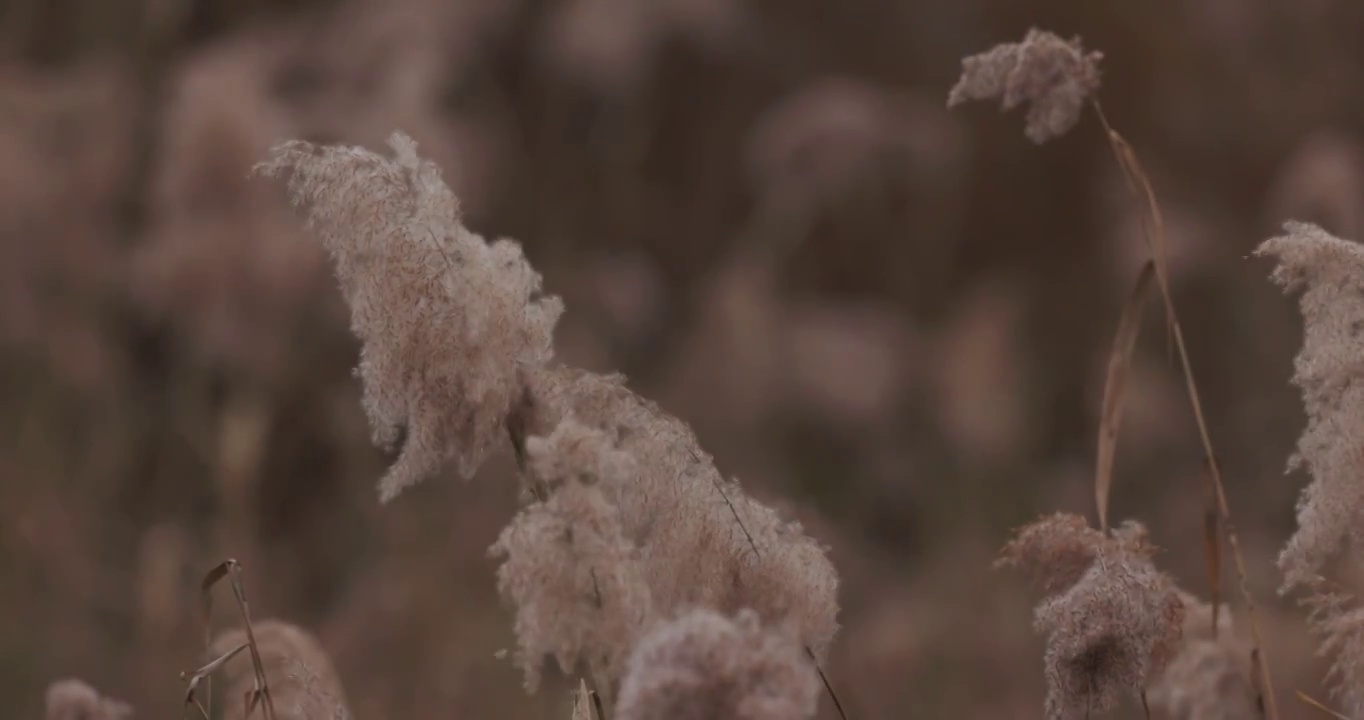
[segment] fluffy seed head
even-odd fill
[[[667,618],[692,607],[708,607],[730,615],[746,608],[756,611],[765,624],[789,623],[801,641],[822,659],[838,628],[837,575],[822,546],[807,535],[798,523],[788,521],[744,492],[739,484],[722,476],[686,424],[628,390],[619,376],[600,376],[575,370],[555,369],[536,373],[528,382],[531,398],[526,423],[533,433],[548,432],[565,416],[600,433],[615,448],[630,457],[634,472],[604,474],[600,481],[602,496],[617,509],[623,534],[638,550],[656,614]]]
[[[1364,713],[1364,621],[1364,610],[1351,594],[1337,590],[1327,590],[1318,582],[1312,593],[1304,602],[1310,609],[1309,628],[1321,641],[1318,651],[1321,656],[1331,658],[1332,662],[1327,678],[1332,695],[1341,705],[1342,712],[1351,717],[1357,717]]]
[[[1297,510],[1298,528],[1280,554],[1279,565],[1284,574],[1284,590],[1315,581],[1327,563],[1357,534],[1364,505],[1364,449],[1359,439],[1364,433],[1364,311],[1364,246],[1334,237],[1316,225],[1290,221],[1283,226],[1287,234],[1266,240],[1255,253],[1274,257],[1279,262],[1270,277],[1288,292],[1300,292],[1299,304],[1304,320],[1304,341],[1295,361],[1292,382],[1300,388],[1308,420],[1288,469],[1305,466],[1313,478],[1300,497]]]
[[[966,101],[999,98],[1003,109],[1009,110],[1026,101],[1030,103],[1025,126],[1025,135],[1038,144],[1067,133],[1077,123],[1085,99],[1099,88],[1101,78],[1098,64],[1104,56],[1099,52],[1084,53],[1079,37],[1066,41],[1052,33],[1032,28],[1021,43],[1004,43],[982,53],[962,59],[962,76],[949,94],[948,106],[953,107]]]
[[[529,505],[505,528],[490,553],[505,560],[498,570],[499,592],[516,608],[515,630],[519,645],[517,660],[525,674],[527,689],[533,691],[539,684],[541,664],[546,656],[555,656],[563,672],[571,672],[582,660],[597,679],[614,681],[620,677],[620,668],[653,609],[636,547],[625,537],[620,515],[603,490],[603,485],[631,472],[629,457],[615,450],[605,436],[568,418],[548,438],[531,437],[526,444],[530,469],[552,494]]]
[[[797,720],[815,715],[818,686],[817,676],[796,640],[782,631],[764,629],[755,613],[746,610],[731,619],[709,610],[695,610],[671,622],[660,624],[641,641],[630,659],[621,691],[617,715],[622,720],[710,720],[717,717],[735,720]]]
[[[1123,693],[1138,691],[1171,660],[1180,639],[1185,609],[1171,581],[1152,566],[1145,530],[1140,524],[1129,521],[1109,535],[1088,528],[1082,518],[1054,514],[1024,528],[1002,551],[1002,563],[1030,568],[1043,591],[1048,595],[1035,610],[1034,625],[1047,639],[1045,670],[1048,683],[1047,715],[1050,720],[1077,718],[1112,707]]]
[[[518,391],[519,368],[546,362],[552,355],[552,332],[563,307],[557,298],[539,296],[541,281],[513,240],[486,241],[461,225],[458,203],[433,163],[419,159],[412,139],[398,132],[389,141],[395,155],[391,159],[358,147],[320,146],[294,140],[275,147],[269,160],[256,168],[266,175],[285,175],[295,204],[305,206],[310,227],[318,233],[335,262],[337,275],[352,314],[352,328],[363,344],[358,371],[364,385],[364,403],[376,444],[388,448],[404,442],[397,459],[380,484],[381,500],[390,500],[403,490],[453,463],[464,477],[470,477],[498,439],[510,406]]]
[[[1256,716],[1256,692],[1250,660],[1251,649],[1244,639],[1235,636],[1228,609],[1223,605],[1218,614],[1218,630],[1215,638],[1212,631],[1212,606],[1182,591],[1179,595],[1186,609],[1183,637],[1174,658],[1150,689],[1148,696],[1151,706],[1163,712],[1173,720],[1243,720]]]

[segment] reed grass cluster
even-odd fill
[[[1143,227],[1150,257],[1121,319],[1107,378],[1095,476],[1098,530],[1078,516],[1055,515],[1026,526],[1002,551],[1001,564],[1029,568],[1045,596],[1036,611],[1034,626],[1048,637],[1045,666],[1049,689],[1045,714],[1052,720],[1086,717],[1114,706],[1121,690],[1139,696],[1149,715],[1148,689],[1164,712],[1187,719],[1279,717],[1269,664],[1228,503],[1167,277],[1168,245],[1160,203],[1134,149],[1104,116],[1097,99],[1101,53],[1084,51],[1078,38],[1068,42],[1034,27],[1021,43],[1007,43],[963,61],[961,80],[949,95],[948,105],[998,97],[1006,110],[1029,101],[1025,134],[1039,144],[1071,130],[1089,98],[1143,214]],[[1284,235],[1264,241],[1255,252],[1278,262],[1270,277],[1286,291],[1299,293],[1305,333],[1291,381],[1301,390],[1308,421],[1288,470],[1306,469],[1312,478],[1298,502],[1298,527],[1281,552],[1282,594],[1300,589],[1323,654],[1332,655],[1332,691],[1348,717],[1364,714],[1364,627],[1352,593],[1326,574],[1342,560],[1359,562],[1360,513],[1364,508],[1359,429],[1364,426],[1364,402],[1359,392],[1364,360],[1364,246],[1341,239],[1310,223],[1287,221]],[[1191,406],[1206,451],[1214,505],[1208,537],[1210,606],[1179,588],[1153,565],[1154,552],[1140,523],[1108,527],[1107,514],[1128,363],[1136,340],[1136,319],[1152,275],[1160,286],[1170,333],[1182,364]],[[1236,564],[1251,632],[1248,640],[1236,636],[1217,600],[1221,592],[1219,532],[1224,532]]]
[[[543,662],[553,657],[562,673],[581,674],[601,712],[620,717],[811,717],[821,664],[838,629],[837,576],[823,546],[721,473],[685,424],[631,391],[622,376],[602,376],[555,363],[551,338],[563,302],[541,292],[541,279],[513,239],[486,240],[463,225],[458,202],[433,162],[421,159],[411,138],[395,133],[388,157],[360,148],[291,141],[278,146],[257,171],[281,179],[330,254],[362,348],[358,370],[375,443],[397,455],[378,490],[385,504],[419,482],[451,471],[470,478],[495,446],[506,446],[518,460],[524,505],[489,551],[498,561],[498,587],[514,615],[518,663],[531,693],[537,689]]]
[[[517,240],[484,237],[466,226],[459,199],[409,136],[393,133],[387,154],[360,147],[290,140],[277,144],[255,172],[278,180],[330,257],[360,350],[356,372],[373,443],[393,457],[376,486],[380,503],[394,503],[449,475],[472,479],[495,452],[514,456],[520,504],[488,551],[517,645],[512,659],[529,693],[539,692],[547,665],[577,682],[562,711],[576,720],[800,720],[815,717],[822,701],[839,714],[845,711],[823,668],[839,630],[839,576],[823,543],[719,469],[687,424],[634,392],[625,377],[569,367],[555,358],[555,331],[565,311]],[[1040,668],[1048,689],[1042,712],[1050,720],[1080,720],[1127,703],[1180,720],[1279,719],[1278,696],[1245,562],[1203,408],[1169,281],[1170,250],[1161,204],[1135,149],[1109,122],[1098,102],[1103,54],[1036,28],[1023,38],[966,58],[946,105],[996,99],[1005,111],[1027,104],[1024,136],[1038,144],[1064,137],[1091,108],[1140,213],[1147,256],[1118,321],[1097,432],[1094,486],[1096,523],[1075,513],[1050,513],[1018,529],[1002,547],[996,565],[1026,572],[1039,596],[1031,625],[1046,641]],[[1305,331],[1290,381],[1300,390],[1308,421],[1288,467],[1311,475],[1297,508],[1297,529],[1280,553],[1281,593],[1296,595],[1331,667],[1328,679],[1343,717],[1364,717],[1364,612],[1340,567],[1364,551],[1364,457],[1359,441],[1364,413],[1364,247],[1310,223],[1290,221],[1255,252],[1276,262],[1270,279],[1298,297]],[[1159,549],[1139,520],[1109,524],[1109,504],[1131,360],[1147,298],[1157,292],[1205,456],[1207,484],[1190,492],[1206,499],[1207,597],[1178,585],[1161,567]],[[230,560],[209,574],[204,590],[230,578],[242,627],[208,637],[205,665],[187,675],[186,709],[236,718],[259,712],[269,720],[349,720],[351,711],[338,673],[320,642],[303,628],[278,620],[252,621],[236,563]],[[78,680],[53,683],[46,698],[48,720],[120,720],[134,711]],[[624,46],[681,10],[665,3],[658,17],[635,17]],[[1223,552],[1235,568],[1240,603],[1223,602]],[[692,28],[703,35],[728,27],[728,14],[716,9]],[[560,49],[582,64],[603,62],[592,49],[569,44]],[[600,13],[603,3],[580,2],[572,12]]]

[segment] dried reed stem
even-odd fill
[[[265,720],[276,720],[276,714],[259,648],[252,627],[249,608],[241,576],[241,565],[234,559],[229,558],[220,563],[207,573],[201,583],[201,613],[205,631],[206,647],[212,647],[211,616],[213,587],[226,577],[232,590],[234,600],[240,612],[255,675],[255,687],[247,706],[248,717],[257,702],[262,703]],[[211,686],[205,680],[205,695],[211,702]],[[192,685],[186,699],[187,703],[195,700]],[[220,660],[224,662],[238,651],[234,651]]]
[[[1315,709],[1328,716],[1341,720],[1355,720],[1335,710],[1306,694],[1300,690],[1295,690],[1295,693],[1300,702],[1307,706]]]
[[[1156,278],[1167,313],[1167,320],[1181,367],[1216,498],[1218,511],[1225,529],[1238,577],[1238,586],[1246,603],[1253,648],[1252,653],[1260,678],[1262,698],[1269,720],[1280,720],[1254,599],[1249,590],[1245,563],[1233,522],[1220,470],[1211,441],[1184,338],[1170,290],[1167,265],[1168,247],[1162,214],[1151,182],[1130,144],[1110,125],[1097,99],[1092,104],[1105,132],[1116,159],[1132,192],[1144,199],[1146,212],[1143,216],[1143,234],[1155,260]],[[1210,577],[1210,585],[1215,588],[1219,579]]]

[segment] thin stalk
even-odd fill
[[[1257,668],[1268,720],[1280,720],[1254,599],[1249,590],[1246,566],[1232,519],[1224,484],[1211,440],[1182,330],[1170,290],[1165,250],[1167,246],[1163,218],[1151,182],[1130,145],[1109,123],[1096,99],[1092,105],[1103,126],[1118,163],[1133,192],[1145,199],[1147,215],[1143,215],[1144,236],[1155,260],[1156,277],[1167,312],[1167,319],[1206,459],[1217,502],[1217,508],[1224,526],[1238,578],[1238,586],[1246,603]]]

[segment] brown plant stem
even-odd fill
[[[1103,127],[1116,159],[1132,192],[1144,199],[1146,212],[1143,216],[1144,236],[1155,260],[1156,278],[1167,313],[1167,320],[1181,368],[1215,494],[1219,513],[1224,527],[1238,577],[1238,586],[1246,603],[1255,661],[1261,685],[1260,691],[1269,720],[1280,720],[1254,599],[1249,590],[1246,567],[1232,519],[1224,484],[1211,440],[1183,334],[1169,286],[1167,242],[1162,214],[1151,182],[1130,144],[1110,125],[1098,101],[1094,99],[1093,107]],[[1209,578],[1210,584],[1217,584],[1217,578]]]

